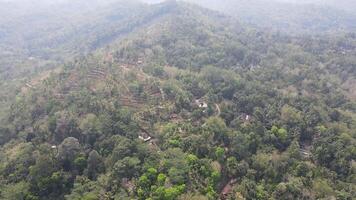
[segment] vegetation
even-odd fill
[[[356,117],[355,84],[356,70],[356,34],[350,33],[322,37],[310,36],[291,36],[244,27],[232,18],[192,5],[170,1],[162,4],[150,6],[138,4],[144,12],[134,18],[149,20],[135,23],[129,20],[121,23],[135,24],[119,40],[116,34],[104,49],[95,47],[87,56],[78,56],[64,64],[56,71],[26,90],[19,91],[0,123],[0,199],[53,200],[146,199],[158,200],[191,199],[340,199],[350,200],[355,197]],[[107,44],[98,34],[99,44]]]

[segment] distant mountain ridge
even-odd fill
[[[334,31],[334,30],[343,31],[356,31],[356,26],[354,22],[356,21],[356,14],[351,11],[352,7],[356,8],[354,2],[352,6],[352,1],[343,5],[342,1],[337,3],[331,1],[329,2],[319,3],[314,1],[294,3],[291,1],[276,1],[254,0],[255,1],[240,0],[187,0],[188,2],[195,3],[207,8],[214,9],[229,15],[234,16],[241,20],[243,22],[262,28],[267,28],[276,31],[286,32],[289,34],[322,34]]]

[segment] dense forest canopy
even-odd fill
[[[183,1],[129,1],[110,0],[105,2],[96,0],[71,2],[67,0],[47,1],[14,1],[0,0],[0,16],[9,16],[0,18],[0,175],[0,200],[115,200],[128,199],[170,200],[251,199],[265,200],[308,199],[332,199],[353,200],[356,195],[356,40],[354,14],[340,5],[353,5],[345,0],[336,7],[332,0],[310,7],[310,1],[296,2],[280,0],[275,4],[254,3],[241,0],[239,10],[249,7],[253,13],[230,13],[237,1],[222,1],[206,0],[203,6],[199,0]],[[279,15],[290,10],[296,10],[283,19],[286,26],[281,27]],[[263,5],[266,13],[258,13]],[[313,9],[313,15],[304,15]],[[327,14],[331,9],[338,12]],[[269,16],[263,21],[255,20]],[[307,25],[304,20],[311,20]]]

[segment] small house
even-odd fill
[[[208,108],[208,104],[204,101],[200,99],[197,99],[195,102],[196,105],[200,108]]]
[[[242,114],[240,117],[240,119],[244,121],[245,122],[250,122],[252,120],[252,116],[247,114]]]
[[[140,58],[137,62],[138,66],[139,65],[143,64],[143,60],[141,59]]]
[[[143,141],[146,142],[150,141],[152,138],[153,137],[146,135],[148,134],[142,134],[141,136],[140,134],[138,138]]]

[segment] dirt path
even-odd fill
[[[221,110],[218,104],[215,104],[216,109],[217,111],[217,115],[215,115],[219,117],[221,114]]]

